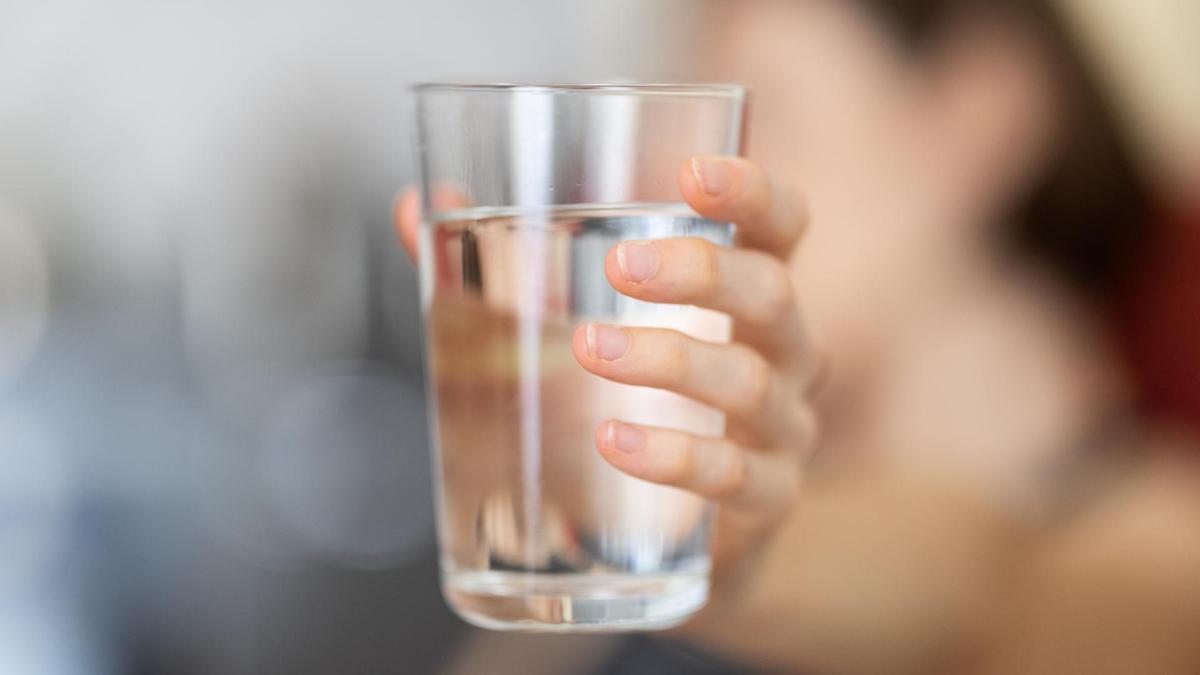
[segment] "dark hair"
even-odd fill
[[[1007,244],[1047,265],[1065,281],[1097,300],[1112,300],[1120,292],[1149,233],[1151,222],[1151,200],[1112,106],[1087,65],[1082,49],[1076,44],[1064,20],[1048,0],[863,0],[864,4],[891,26],[903,45],[919,55],[949,22],[975,11],[1013,13],[1039,32],[1053,59],[1065,103],[1063,133],[1058,152],[1044,172],[1009,214],[1012,227],[1003,233]]]

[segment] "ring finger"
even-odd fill
[[[749,451],[726,439],[701,437],[679,431],[609,420],[597,428],[596,444],[601,454],[610,464],[629,475],[658,484],[674,486],[713,500],[725,506],[758,513],[773,513],[787,507],[795,496],[799,475],[792,456]]]

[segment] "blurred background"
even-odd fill
[[[472,672],[462,645],[484,639],[449,614],[437,590],[415,275],[391,231],[390,207],[397,189],[413,181],[408,83],[430,79],[533,80],[681,79],[694,75],[685,58],[700,36],[694,2],[522,0],[212,2],[9,0],[0,4],[0,673],[144,673],[503,672],[500,665]],[[1189,0],[1076,0],[1068,5],[1103,71],[1126,103],[1126,113],[1168,204],[1191,215],[1200,164],[1194,122],[1200,115],[1195,78],[1200,32],[1179,31],[1198,14]],[[538,649],[567,644],[603,653],[608,641],[546,641]],[[1196,403],[1185,391],[1172,399],[1180,410]],[[1164,310],[1168,321],[1180,318],[1175,303]]]

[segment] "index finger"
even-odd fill
[[[720,222],[734,222],[738,227],[739,241],[747,246],[764,250],[782,258],[788,256],[807,225],[807,213],[803,201],[794,189],[784,183],[773,181],[767,173],[755,163],[736,157],[709,156],[693,158],[682,167],[678,179],[681,195],[701,216]]]

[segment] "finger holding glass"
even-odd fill
[[[718,547],[736,553],[762,537],[796,499],[800,461],[814,434],[812,413],[800,397],[807,361],[803,329],[784,262],[805,224],[802,202],[777,186],[756,166],[739,158],[744,91],[731,86],[603,86],[429,85],[417,89],[423,193],[405,195],[395,204],[399,238],[420,262],[432,418],[438,468],[443,590],[461,616],[486,628],[558,630],[654,629],[678,624],[703,605],[708,594],[714,503],[722,505]],[[738,225],[741,248],[734,248],[732,220]],[[663,180],[682,166],[678,181]]]
[[[576,330],[573,346],[577,361],[592,373],[623,383],[669,389],[727,412],[732,427],[741,432],[737,441],[633,424],[618,420],[607,421],[597,430],[596,443],[602,456],[617,469],[644,480],[690,490],[717,502],[722,508],[717,537],[746,542],[751,539],[728,532],[732,527],[744,534],[775,522],[790,508],[798,493],[801,465],[816,437],[815,417],[803,394],[811,360],[785,262],[807,222],[798,198],[774,185],[755,164],[736,158],[709,157],[691,160],[679,176],[680,191],[701,215],[731,219],[745,248],[719,247],[703,239],[683,238],[623,242],[608,253],[605,270],[609,280],[620,293],[652,302],[695,305],[723,312],[734,318],[739,343],[714,344],[673,331],[589,323]]]

